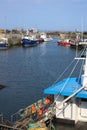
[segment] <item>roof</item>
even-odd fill
[[[69,96],[73,94],[75,92],[80,88],[82,87],[81,82],[81,78],[67,78],[51,86],[46,89],[44,89],[44,94],[49,94],[58,95],[59,94],[63,96]],[[82,90],[77,94],[75,95],[76,97],[81,98],[87,98],[87,91],[83,90]]]

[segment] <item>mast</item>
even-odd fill
[[[82,30],[81,28],[82,32],[82,35],[81,36],[83,41],[83,18],[82,16],[81,22],[81,26]]]
[[[87,90],[87,47],[86,50],[86,54],[84,67],[83,70],[84,68],[84,74],[82,76],[83,80],[82,84],[83,84],[85,90]]]

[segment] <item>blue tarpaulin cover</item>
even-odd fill
[[[51,94],[55,95],[59,94],[63,96],[69,96],[73,94],[75,92],[80,88],[82,87],[81,80],[82,79],[74,78],[69,78],[65,79],[51,86],[46,89],[44,89],[44,94]],[[81,98],[87,98],[87,91],[83,90],[82,90],[77,94],[75,95],[76,97]]]

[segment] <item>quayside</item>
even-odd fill
[[[7,130],[11,129],[9,130],[56,130],[56,125],[58,125],[58,121],[72,122],[74,124],[78,124],[76,123],[81,122],[86,123],[87,121],[87,49],[85,46],[84,48],[79,56],[74,58],[72,62],[65,70],[60,76],[62,76],[69,68],[72,64],[74,62],[76,62],[76,64],[74,64],[73,68],[71,71],[71,72],[67,78],[65,78],[62,80],[45,89],[44,90],[44,94],[48,94],[46,98],[43,98],[36,102],[30,105],[24,109],[21,109],[17,112],[12,115],[11,114],[11,119],[10,121],[6,121],[3,117],[3,114],[0,115],[1,119],[0,129],[2,130],[6,128]],[[78,66],[78,65],[81,60],[82,62],[80,70],[79,68],[79,73],[78,77],[72,77],[72,75]]]

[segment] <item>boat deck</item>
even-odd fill
[[[31,130],[29,128],[30,124],[34,124],[38,125],[35,127],[38,128],[40,130],[42,130],[42,128],[46,128],[46,130],[49,130],[46,125],[46,123],[48,120],[52,120],[54,115],[54,114],[52,115],[53,104],[52,104],[49,106],[45,105],[43,106],[44,110],[43,108],[43,113],[42,115],[38,115],[38,111],[40,106],[36,108],[38,109],[37,110],[36,112],[32,114],[31,110],[31,106],[33,105],[27,107],[27,108],[19,110],[19,111],[11,116],[11,121],[3,121],[1,125],[0,123],[0,130],[6,129],[7,130],[29,130],[27,129]],[[41,105],[40,103],[43,101],[39,100],[39,105]],[[34,104],[36,104],[35,102]]]

